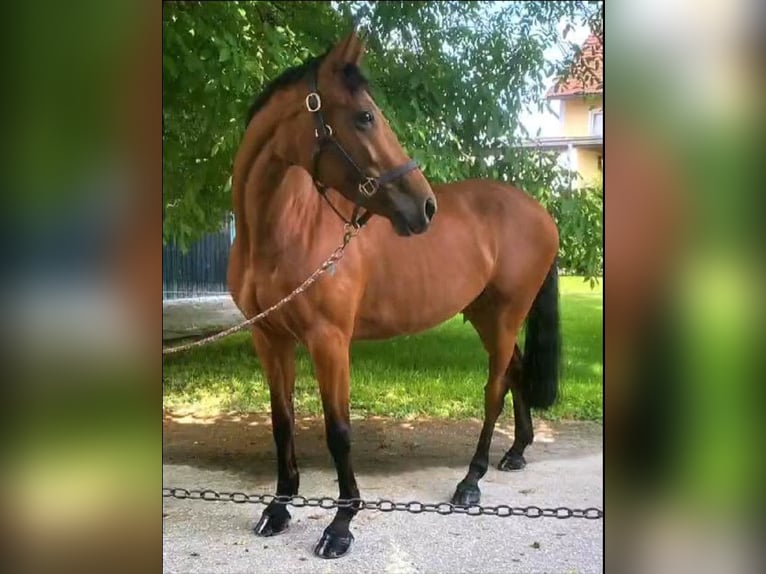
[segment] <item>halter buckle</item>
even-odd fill
[[[318,129],[315,129],[315,136],[318,140],[321,137],[331,137],[333,135],[333,131],[331,127],[327,124],[325,124],[324,127],[324,135],[320,136]]]
[[[306,108],[311,112],[318,112],[321,108],[321,98],[317,92],[311,92],[306,96],[305,100]],[[316,103],[312,107],[312,97]]]
[[[373,196],[377,192],[378,188],[377,181],[373,178],[367,177],[363,182],[359,184],[359,189],[360,193],[369,198]]]

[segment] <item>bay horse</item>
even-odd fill
[[[323,406],[327,444],[337,471],[341,499],[360,497],[351,462],[350,391],[350,346],[353,340],[383,339],[425,331],[460,313],[474,326],[489,357],[484,423],[466,475],[457,486],[451,502],[466,505],[480,502],[479,481],[487,471],[490,442],[508,390],[512,393],[515,424],[515,441],[499,463],[500,470],[517,470],[525,467],[524,450],[534,440],[530,408],[548,408],[555,401],[558,386],[559,338],[557,269],[558,233],[553,219],[538,202],[513,186],[494,181],[473,180],[432,187],[414,161],[410,160],[369,92],[369,86],[359,69],[365,46],[354,31],[327,52],[283,73],[255,100],[233,165],[232,190],[237,232],[231,249],[227,281],[232,298],[245,317],[251,317],[286,296],[322,263],[351,224],[361,228],[340,261],[305,293],[253,328],[252,339],[270,389],[271,416],[277,457],[277,495],[295,495],[300,487],[294,448],[294,392],[296,344],[305,345],[313,364]],[[339,509],[313,551],[324,559],[345,555],[354,538],[348,527],[358,508]],[[254,529],[262,537],[284,532],[291,517],[284,504],[269,503]],[[523,355],[515,341],[526,318],[527,326]]]

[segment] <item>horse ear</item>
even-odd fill
[[[346,64],[360,65],[365,52],[365,44],[355,29],[354,29],[330,51],[326,59],[335,69],[342,69]]]

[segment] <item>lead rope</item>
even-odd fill
[[[333,265],[341,259],[351,239],[357,235],[359,227],[348,223],[344,228],[343,241],[319,267],[296,289],[273,305],[249,319],[237,325],[226,330],[200,340],[178,346],[163,348],[163,355],[172,354],[210,343],[223,338],[244,328],[264,319],[302,293],[314,283]]]

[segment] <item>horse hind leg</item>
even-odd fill
[[[509,382],[513,398],[515,430],[513,444],[497,466],[502,471],[523,469],[526,464],[523,454],[525,448],[532,444],[534,436],[531,415],[531,408],[544,409],[550,408],[556,402],[560,375],[559,371],[561,356],[561,340],[559,316],[558,271],[555,263],[551,267],[533,303],[527,318],[527,326],[523,357],[518,350],[514,355],[514,363],[509,371]]]
[[[507,372],[508,381],[512,395],[514,415],[514,440],[511,447],[502,458],[498,465],[498,469],[504,471],[515,471],[523,469],[526,465],[523,453],[526,447],[532,444],[534,437],[530,406],[524,395],[522,388],[522,355],[517,345],[514,351],[513,358]]]
[[[510,371],[518,367],[514,360],[516,347],[516,335],[523,318],[509,306],[502,306],[486,299],[467,309],[465,315],[476,329],[489,356],[489,369],[487,383],[485,387],[485,417],[475,452],[465,478],[459,483],[451,500],[453,504],[465,505],[479,503],[480,497],[479,480],[486,474],[489,463],[489,451],[495,424],[503,409],[506,395],[510,388]]]

